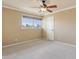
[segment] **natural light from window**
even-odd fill
[[[23,16],[22,21],[22,27],[25,28],[41,28],[41,20],[37,18],[27,17],[28,16]]]

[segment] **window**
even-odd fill
[[[29,17],[25,16],[23,16],[22,21],[22,27],[25,28],[40,28],[41,26],[41,20],[36,18]]]
[[[38,27],[37,28],[41,27],[41,20],[36,20],[38,19],[34,20],[34,27]]]

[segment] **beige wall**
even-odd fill
[[[21,24],[22,14],[24,14],[18,11],[12,10],[5,8],[3,8],[2,17],[3,18],[2,21],[3,25],[2,23],[3,27],[2,25],[3,29],[2,27],[3,31],[2,32],[3,38],[2,36],[3,40],[2,38],[3,44],[4,45],[6,45],[16,43],[20,41],[24,41],[34,39],[42,37],[41,36],[41,29],[21,29]]]
[[[47,33],[45,28],[46,26],[46,17],[51,17],[49,16],[54,17],[54,27],[55,33],[54,31],[55,35],[54,33],[55,37],[54,35],[56,41],[59,41],[71,44],[75,44],[76,42],[76,11],[74,7],[73,9],[71,9],[63,11],[56,13],[52,14],[54,15],[49,15],[43,18],[43,37],[46,38],[47,37]],[[52,19],[53,21],[53,18]],[[53,22],[52,21],[52,23],[53,23]]]
[[[64,11],[54,14],[55,18],[55,40],[56,40],[68,43],[75,44],[76,42],[75,43],[76,39],[76,9],[75,8],[68,10]]]
[[[25,15],[27,15],[23,13],[18,11],[12,10],[5,8],[3,8],[3,10],[2,17],[3,15],[2,19],[3,17],[2,21],[3,25],[2,23],[3,27],[2,25],[3,29],[2,33],[3,32],[2,34],[4,36],[2,37],[3,39],[2,38],[3,42],[3,45],[6,45],[16,43],[22,41],[30,40],[33,39],[37,38],[41,38],[42,34],[45,34],[46,36],[46,32],[41,31],[41,29],[36,30],[38,29],[21,29],[21,25],[20,21],[21,23],[21,18],[23,14]],[[75,35],[76,37],[76,19],[75,8],[68,10],[57,13],[52,15],[53,17],[54,15],[55,25],[55,40],[56,40],[68,43],[75,44],[76,39]],[[17,37],[18,40],[16,40]]]

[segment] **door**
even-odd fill
[[[43,26],[44,30],[46,33],[46,38],[49,40],[54,40],[54,17],[52,16],[48,16],[44,18],[43,21]]]

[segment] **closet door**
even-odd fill
[[[54,17],[52,16],[46,16],[48,17],[44,17],[43,22],[43,31],[47,33],[44,34],[46,34],[46,38],[49,40],[54,40]]]

